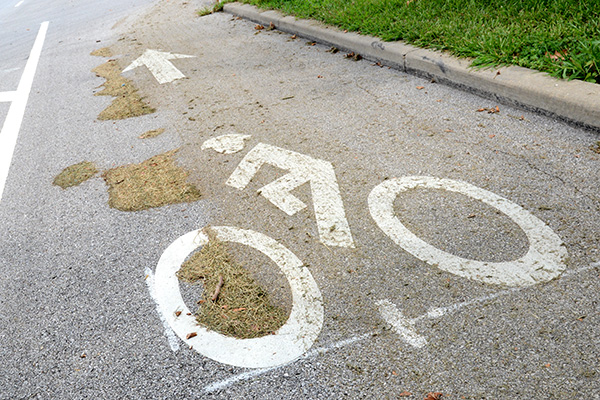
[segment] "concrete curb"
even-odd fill
[[[476,70],[469,68],[469,62],[434,51],[417,48],[400,42],[383,42],[376,38],[339,30],[316,21],[296,19],[295,17],[285,16],[276,11],[262,11],[253,6],[239,3],[228,3],[223,6],[225,12],[268,26],[272,22],[279,30],[299,35],[305,38],[336,47],[345,51],[353,51],[366,59],[379,62],[383,64],[411,74],[434,79],[439,82],[460,88],[503,103],[518,106],[569,122],[595,130],[600,130],[600,85],[575,80],[569,81],[559,80],[537,71],[514,66],[491,70]]]

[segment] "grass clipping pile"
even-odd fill
[[[115,60],[110,60],[92,70],[100,77],[106,79],[103,90],[94,94],[99,97],[105,95],[115,97],[111,104],[98,115],[98,120],[117,120],[149,114],[155,112],[155,109],[147,105],[140,96],[130,80],[121,76],[121,69]]]
[[[98,171],[94,163],[86,161],[66,167],[62,172],[55,177],[53,184],[65,189],[69,187],[77,186],[94,176]]]
[[[242,339],[261,337],[273,333],[283,325],[287,319],[288,314],[283,308],[272,305],[267,292],[258,285],[249,272],[245,269],[232,258],[226,244],[216,238],[214,234],[209,232],[209,242],[191,256],[182,266],[177,274],[178,278],[183,281],[193,283],[203,282],[204,286],[202,298],[199,302],[200,306],[196,314],[196,319],[199,324],[224,335],[230,336]]]
[[[109,188],[109,206],[122,211],[138,211],[170,204],[198,201],[202,195],[195,186],[187,182],[189,172],[176,165],[173,157],[177,149],[155,156],[139,164],[131,164],[118,167],[107,171],[102,175]]]

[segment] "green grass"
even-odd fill
[[[505,0],[501,1],[475,0],[241,0],[263,8],[272,8],[298,17],[319,20],[344,29],[378,37],[386,41],[400,40],[421,47],[445,51],[460,57],[471,58],[474,67],[492,67],[504,65],[516,65],[543,71],[558,77],[600,83],[600,0]]]

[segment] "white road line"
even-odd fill
[[[18,2],[15,6],[15,8],[16,8],[22,5],[24,1],[25,0],[22,0]]]
[[[386,322],[389,323],[400,337],[409,344],[417,348],[423,348],[427,343],[426,339],[417,333],[414,326],[415,323],[413,319],[406,318],[396,306],[388,300],[381,300],[376,302],[379,308],[380,313]]]
[[[24,70],[15,95],[0,134],[0,200],[1,200],[17,140],[22,121],[35,74],[48,28],[49,22],[47,21],[42,23]]]
[[[241,381],[250,379],[267,373],[271,371],[285,367],[291,363],[286,364],[269,368],[255,370],[242,373],[220,381],[215,382],[206,386],[204,389],[204,393],[209,393],[223,389]],[[351,345],[372,336],[374,333],[368,333],[362,335],[336,342],[328,346],[325,346],[311,350],[298,359],[293,362],[312,358],[326,353],[331,350]]]
[[[14,101],[15,98],[17,93],[16,91],[7,91],[3,92],[0,92],[0,102],[10,102]]]
[[[160,318],[162,322],[164,327],[165,335],[168,340],[170,348],[175,352],[179,351],[180,346],[177,338],[166,319],[161,312],[159,304],[157,300],[155,285],[155,279],[154,275],[152,271],[148,266],[145,269],[146,278],[146,282],[150,295],[154,301]]]
[[[406,318],[397,307],[388,300],[381,300],[376,303],[380,308],[380,312],[383,318],[390,324],[403,340],[417,348],[423,347],[426,343],[426,339],[419,335],[414,328],[415,323],[422,320],[440,318],[448,314],[456,312],[468,306],[479,303],[483,303],[505,295],[525,290],[527,287],[521,288],[512,288],[501,291],[494,294],[477,298],[467,301],[443,307],[433,308],[424,314],[414,318]],[[600,261],[587,266],[565,272],[562,276],[564,278],[570,277],[582,272],[592,269],[600,267]]]
[[[215,382],[204,387],[204,392],[209,393],[224,389],[238,382],[250,379],[284,367],[293,363],[303,360],[312,358],[326,353],[331,350],[348,346],[373,336],[375,332],[372,332],[340,341],[324,347],[313,349],[298,359],[286,364],[274,367],[249,371],[231,377],[220,381]],[[429,312],[418,317],[408,320],[412,323],[424,319],[430,319],[439,318],[450,312],[454,312],[469,305],[494,299],[507,294],[528,289],[527,287],[524,288],[514,288],[502,291],[493,295],[481,297],[470,301],[459,303],[445,307],[431,309]],[[563,279],[594,268],[600,268],[600,262],[596,262],[588,266],[565,272],[562,276]]]

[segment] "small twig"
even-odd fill
[[[219,275],[219,281],[217,285],[214,293],[211,299],[214,303],[217,299],[220,293],[221,288],[223,284],[223,276],[221,275]]]

